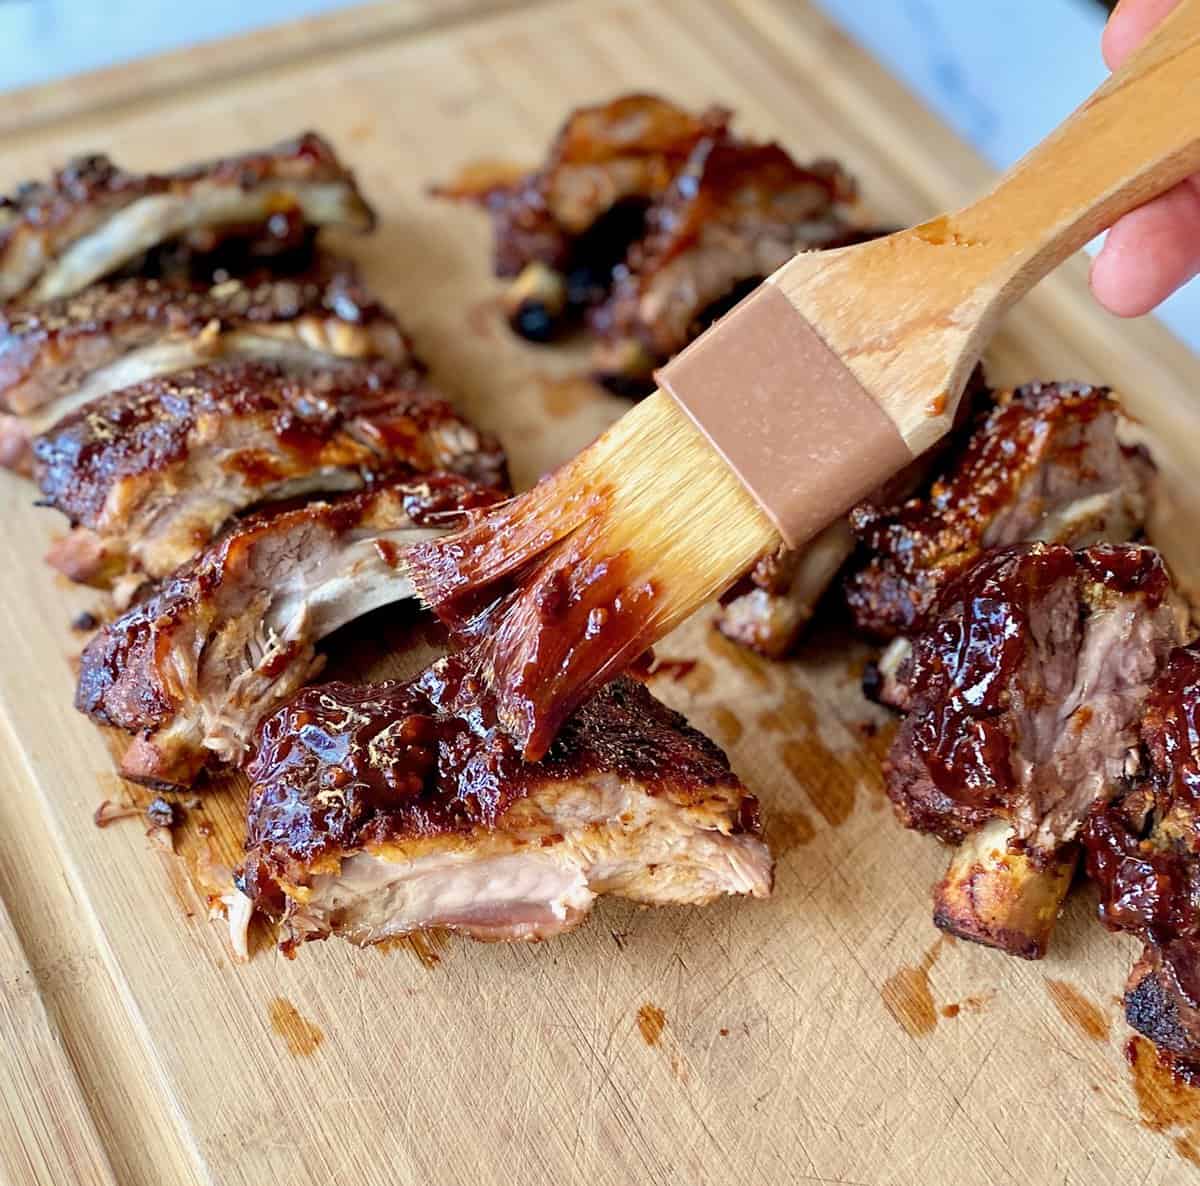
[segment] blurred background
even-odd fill
[[[1099,53],[1099,36],[1114,0],[811,0],[855,37],[998,168],[1010,164],[1085,97],[1106,75]],[[141,0],[0,0],[0,90],[32,85],[280,22],[351,6],[356,0],[212,0],[198,5],[177,5]],[[1195,348],[1200,348],[1200,285],[1194,284],[1167,303],[1159,316]]]

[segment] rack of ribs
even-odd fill
[[[0,464],[28,472],[32,465],[30,442],[65,417],[107,393],[207,363],[232,359],[275,361],[292,367],[313,366],[345,359],[383,359],[398,365],[411,360],[411,346],[393,317],[366,292],[349,263],[324,261],[302,273],[282,276],[264,272],[211,284],[182,284],[141,277],[94,285],[82,293],[31,308],[15,306],[0,310]]]
[[[506,295],[506,310],[516,333],[541,342],[553,337],[567,317],[603,298],[629,245],[643,233],[647,206],[666,190],[699,140],[723,128],[730,113],[715,107],[695,116],[654,95],[629,94],[600,105],[576,109],[558,132],[541,167],[516,179],[471,178],[434,189],[439,196],[474,201],[489,210],[493,225],[495,275],[514,279]]]
[[[502,493],[456,475],[427,475],[296,508],[264,512],[244,520],[95,636],[82,654],[75,706],[98,722],[138,735],[120,765],[123,777],[152,786],[175,789],[192,784],[207,765],[239,762],[259,720],[320,670],[315,643],[347,623],[382,606],[414,597],[403,562],[409,547],[460,522],[464,512],[493,503]]]
[[[1112,929],[1129,932],[1144,942],[1143,953],[1131,972],[1124,995],[1127,1020],[1194,1075],[1200,1068],[1200,816],[1200,646],[1194,644],[1174,650],[1146,701],[1138,746],[1130,754],[1129,775],[1118,795],[1092,809],[1084,835],[1088,871],[1099,887],[1101,919]]]
[[[262,503],[307,495],[352,490],[385,474],[447,471],[463,474],[491,486],[507,485],[504,455],[497,442],[474,429],[431,388],[418,370],[384,363],[346,363],[330,368],[293,370],[282,362],[227,362],[179,372],[117,391],[76,411],[35,442],[36,475],[45,503],[66,515],[75,529],[54,547],[48,560],[72,579],[105,585],[125,575],[162,577],[190,558],[237,513]]]
[[[165,243],[179,242],[196,251],[211,251],[226,237],[295,240],[297,229],[336,226],[362,231],[374,226],[374,216],[358,189],[354,178],[325,140],[311,132],[273,147],[161,174],[127,173],[101,154],[76,158],[46,182],[28,182],[0,201],[0,300],[34,304],[70,296],[126,267]]]
[[[599,894],[613,894],[648,904],[704,904],[725,893],[765,897],[771,889],[772,861],[761,836],[757,803],[733,773],[723,752],[631,678],[619,678],[601,689],[571,717],[545,757],[535,765],[522,762],[517,745],[498,727],[489,695],[457,660],[441,660],[409,683],[335,684],[310,688],[262,722],[247,772],[252,784],[247,827],[247,856],[238,884],[261,911],[283,918],[283,948],[335,934],[361,945],[427,928],[445,927],[485,940],[535,940],[578,926]]]
[[[677,353],[714,320],[800,250],[827,248],[871,238],[876,233],[855,228],[845,219],[845,206],[857,197],[854,182],[831,160],[800,166],[780,145],[745,142],[723,131],[698,142],[677,177],[646,213],[646,235],[633,243],[606,300],[589,311],[589,324],[599,339],[592,359],[595,376],[620,393],[644,394],[653,388],[653,369]]]
[[[887,791],[905,825],[959,846],[935,895],[935,923],[954,934],[1032,959],[1043,955],[1076,864],[1078,836],[1093,806],[1106,803],[1120,787],[1148,695],[1172,647],[1182,642],[1185,622],[1158,552],[1136,544],[1099,545],[1078,552],[1062,545],[1034,542],[988,551],[943,588],[925,628],[916,635],[902,676],[908,708],[885,765]]]

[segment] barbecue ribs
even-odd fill
[[[1149,466],[1139,455],[1123,448],[1119,439],[1120,407],[1107,388],[1071,383],[1033,383],[1013,390],[996,392],[996,406],[983,419],[963,449],[935,479],[926,495],[893,504],[864,502],[851,511],[850,523],[868,558],[846,581],[847,599],[857,627],[870,636],[886,640],[920,629],[941,588],[985,549],[1027,540],[1066,542],[1078,547],[1102,538],[1110,541],[1128,538],[1142,523]]]
[[[800,549],[781,547],[761,559],[747,576],[726,595],[717,613],[715,625],[726,637],[769,658],[782,658],[793,648],[824,594],[854,550],[855,539],[845,518],[836,521]]]
[[[984,550],[1032,539],[1083,547],[1101,540],[1120,543],[1142,532],[1154,470],[1143,454],[1120,443],[1125,426],[1117,400],[1107,388],[1069,383],[1033,383],[1020,388],[995,392],[991,407],[979,413],[969,436],[948,449],[924,495],[904,500],[882,498],[865,501],[850,512],[850,526],[860,539],[864,559],[844,582],[854,624],[871,636],[892,640],[876,666],[868,669],[867,693],[886,706],[906,710],[903,670],[911,650],[907,635],[922,627],[943,586]]]
[[[212,762],[238,763],[261,717],[320,670],[314,644],[341,626],[375,608],[414,596],[403,562],[407,548],[460,520],[462,511],[492,503],[501,493],[456,476],[432,475],[247,518],[164,583],[153,595],[129,609],[90,641],[82,657],[75,706],[99,722],[138,734],[120,766],[125,777],[157,787],[186,787]]]
[[[263,910],[284,916],[284,948],[335,933],[362,945],[429,927],[448,927],[485,940],[529,940],[553,936],[582,922],[596,896],[607,892],[649,904],[704,904],[723,894],[768,895],[772,861],[760,834],[757,803],[731,771],[723,752],[633,680],[619,677],[575,712],[541,763],[527,764],[496,722],[489,695],[454,659],[440,661],[411,682],[358,686],[335,684],[308,689],[263,722],[247,771],[252,783],[242,889]]]
[[[1074,844],[1092,805],[1105,802],[1118,790],[1148,692],[1170,649],[1182,640],[1183,621],[1158,552],[1140,545],[1098,545],[1078,553],[1061,545],[1031,543],[988,552],[941,591],[936,615],[915,639],[904,679],[909,708],[886,762],[887,791],[905,825],[962,845],[936,896],[935,922],[957,934],[1032,958],[1043,954],[1074,866]]]
[[[44,302],[73,295],[106,276],[116,273],[163,243],[179,240],[200,251],[212,249],[226,236],[294,238],[296,225],[315,227],[335,225],[363,231],[372,228],[375,217],[358,190],[353,176],[340,162],[329,144],[312,132],[263,150],[185,168],[165,175],[127,173],[102,155],[76,158],[46,183],[30,181],[0,202],[0,301]]]
[[[530,339],[544,341],[553,336],[568,313],[601,300],[630,244],[643,233],[647,205],[665,191],[699,140],[723,127],[729,115],[716,107],[695,116],[654,95],[632,94],[573,112],[556,136],[543,167],[510,183],[474,182],[438,187],[438,195],[478,202],[488,209],[493,221],[495,274],[515,278],[505,301],[515,331]]]
[[[872,232],[855,229],[844,219],[845,204],[856,198],[854,182],[830,160],[799,166],[780,145],[747,143],[724,132],[701,139],[668,189],[646,213],[647,234],[632,245],[606,301],[590,311],[589,322],[599,340],[593,356],[593,370],[600,381],[618,391],[642,395],[653,388],[653,370],[687,345],[703,328],[799,251],[832,247],[872,237]]]
[[[1200,1069],[1200,803],[1200,646],[1194,644],[1174,650],[1146,702],[1138,747],[1130,756],[1130,775],[1120,795],[1093,808],[1084,836],[1088,868],[1101,893],[1101,918],[1112,929],[1131,932],[1146,945],[1130,976],[1124,997],[1128,1023],[1187,1064],[1193,1073]]]
[[[78,295],[33,308],[13,307],[0,311],[0,411],[0,464],[26,471],[31,465],[30,441],[65,416],[113,391],[206,363],[230,359],[276,360],[291,366],[314,365],[342,359],[384,359],[400,365],[412,357],[409,344],[393,317],[367,294],[347,264],[324,265],[305,274],[276,276],[265,274],[208,285],[169,284],[156,279],[138,278],[95,286]]]
[[[293,371],[281,363],[233,362],[184,371],[113,393],[77,411],[35,442],[37,476],[45,501],[79,526],[51,552],[50,562],[74,579],[104,584],[127,571],[161,577],[189,559],[237,513],[257,504],[308,494],[351,490],[388,473],[452,471],[494,486],[506,485],[505,460],[497,443],[474,429],[434,392],[417,371],[381,363],[346,363],[327,369]]]

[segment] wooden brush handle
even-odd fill
[[[956,215],[942,221],[945,233],[980,245],[979,265],[994,264],[994,297],[1004,308],[1069,256],[1128,211],[1157,196],[1200,168],[1200,0],[1183,0],[1146,41],[1075,113],[1007,172],[992,192]]]
[[[1060,127],[1004,175],[992,192],[961,211],[862,245],[797,255],[728,316],[658,373],[658,382],[693,419],[789,545],[805,540],[948,431],[968,376],[1004,310],[1058,264],[1123,214],[1200,170],[1200,0],[1183,0],[1142,47]]]
[[[774,275],[768,284],[782,292],[807,324],[794,331],[800,339],[816,334],[890,422],[910,455],[920,454],[948,430],[968,375],[1006,309],[1051,270],[1118,217],[1200,170],[1200,0],[1183,0],[1140,49],[1062,125],[1006,173],[991,192],[967,208],[862,246],[798,255]],[[863,469],[874,467],[882,481],[895,450],[881,448],[864,454]],[[790,436],[799,437],[803,426],[795,424]]]

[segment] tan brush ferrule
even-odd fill
[[[723,457],[790,546],[798,547],[911,460],[913,455],[891,419],[779,289],[767,281],[655,375],[659,387],[675,399]]]

